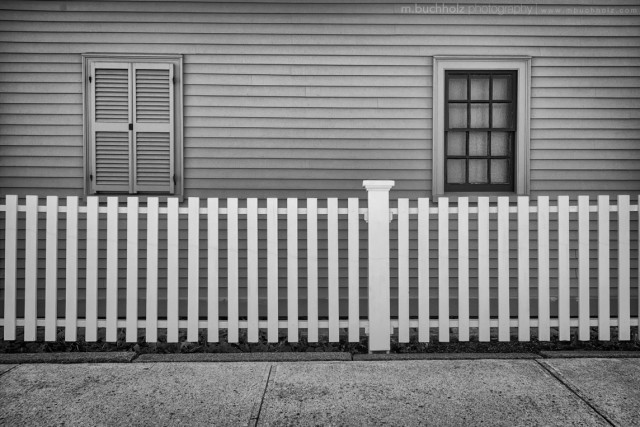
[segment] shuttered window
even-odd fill
[[[175,194],[175,136],[174,63],[146,62],[90,62],[89,131],[89,180],[92,193],[117,193],[140,194],[150,193]]]

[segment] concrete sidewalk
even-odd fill
[[[47,364],[0,365],[0,425],[328,425],[452,425],[456,426],[499,425],[509,426],[552,425],[608,425],[631,426],[640,424],[640,358],[593,358],[503,359],[273,362],[257,361],[231,363],[181,362]]]

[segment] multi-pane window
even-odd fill
[[[517,120],[517,71],[486,70],[488,71],[446,70],[445,75],[444,147],[445,163],[444,191],[514,191],[515,181],[515,164]]]

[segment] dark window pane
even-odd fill
[[[471,119],[470,128],[489,128],[489,104],[475,104],[471,103],[471,114],[470,121]]]
[[[458,76],[451,76],[449,79],[449,89],[448,100],[467,100],[467,76],[456,77]]]
[[[452,156],[466,156],[466,132],[449,132],[447,136],[447,155]]]
[[[496,104],[493,104],[493,116],[492,114],[493,123],[492,128],[510,128],[512,125],[512,109],[511,104],[505,104],[500,103]]]
[[[509,149],[510,133],[506,132],[491,132],[491,156],[508,156],[510,152]]]
[[[471,100],[489,100],[489,76],[472,76],[470,80],[471,86]]]
[[[457,184],[458,183],[465,183],[465,167],[466,161],[458,159],[449,159],[447,163],[447,183]]]
[[[467,128],[467,104],[449,104],[449,128]]]
[[[511,76],[493,76],[493,93],[492,100],[510,100],[512,95],[511,92]]]
[[[488,161],[484,159],[469,160],[469,183],[474,184],[479,184],[488,183]]]
[[[469,132],[469,156],[487,156],[487,143],[488,137],[486,132]]]
[[[491,182],[498,184],[504,184],[509,183],[508,160],[504,159],[495,159],[491,161]]]

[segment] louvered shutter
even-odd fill
[[[155,192],[174,193],[174,129],[173,64],[159,63],[133,63],[133,141],[133,156],[134,160],[133,182],[134,192]]]
[[[130,63],[93,63],[91,69],[91,133],[90,137],[91,141],[92,187],[95,192],[131,192],[131,186],[132,164],[131,134],[128,128],[132,118],[132,80]]]

